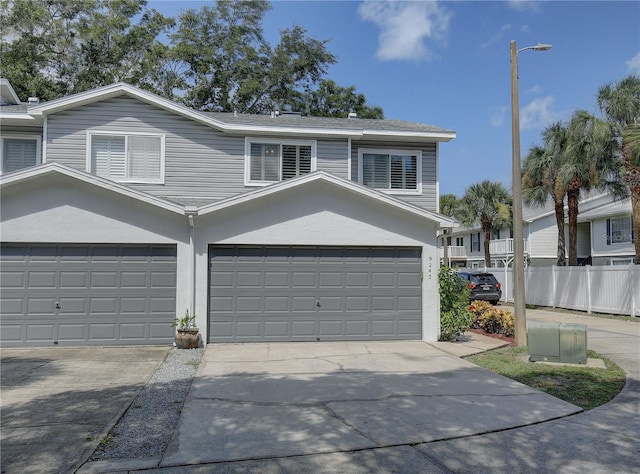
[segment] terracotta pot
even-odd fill
[[[199,338],[198,329],[178,329],[175,338],[175,344],[178,349],[196,349],[199,345]]]

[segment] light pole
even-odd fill
[[[521,172],[520,141],[518,82],[518,54],[524,50],[545,51],[551,49],[551,45],[545,44],[540,44],[523,48],[518,50],[516,44],[516,40],[511,40],[510,45],[511,79],[512,132],[512,182],[513,204],[513,228],[514,250],[513,272],[514,278],[514,306],[515,328],[515,341],[518,346],[523,346],[527,345],[526,330],[526,310],[524,276],[524,241],[522,215],[522,195]]]

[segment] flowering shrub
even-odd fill
[[[515,333],[514,316],[510,311],[502,309],[497,309],[487,302],[481,301],[473,301],[468,308],[468,312],[475,317],[471,327],[481,329],[490,334],[502,334],[508,337],[513,337]]]

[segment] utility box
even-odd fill
[[[528,344],[530,356],[529,360],[533,362],[538,361],[554,362],[586,365],[587,361],[587,344],[586,325],[580,324],[573,324],[546,322],[532,322],[528,324]]]

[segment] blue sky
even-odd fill
[[[596,95],[600,86],[633,74],[640,74],[640,2],[588,1],[411,1],[290,1],[276,0],[264,20],[264,33],[272,45],[278,41],[279,31],[295,24],[303,26],[313,38],[330,40],[327,48],[338,57],[338,63],[331,67],[327,76],[342,86],[356,86],[356,91],[365,94],[370,104],[383,107],[386,117],[430,124],[456,131],[457,138],[440,146],[440,192],[462,195],[468,185],[488,179],[511,185],[511,122],[509,44],[514,39],[519,49],[539,43],[549,43],[554,47],[547,52],[525,51],[519,54],[519,77],[521,140],[523,159],[532,144],[540,143],[540,132],[553,121],[568,120],[574,110],[583,109],[597,113]],[[199,7],[213,2],[160,0],[147,3],[166,15],[177,16],[180,10]]]

